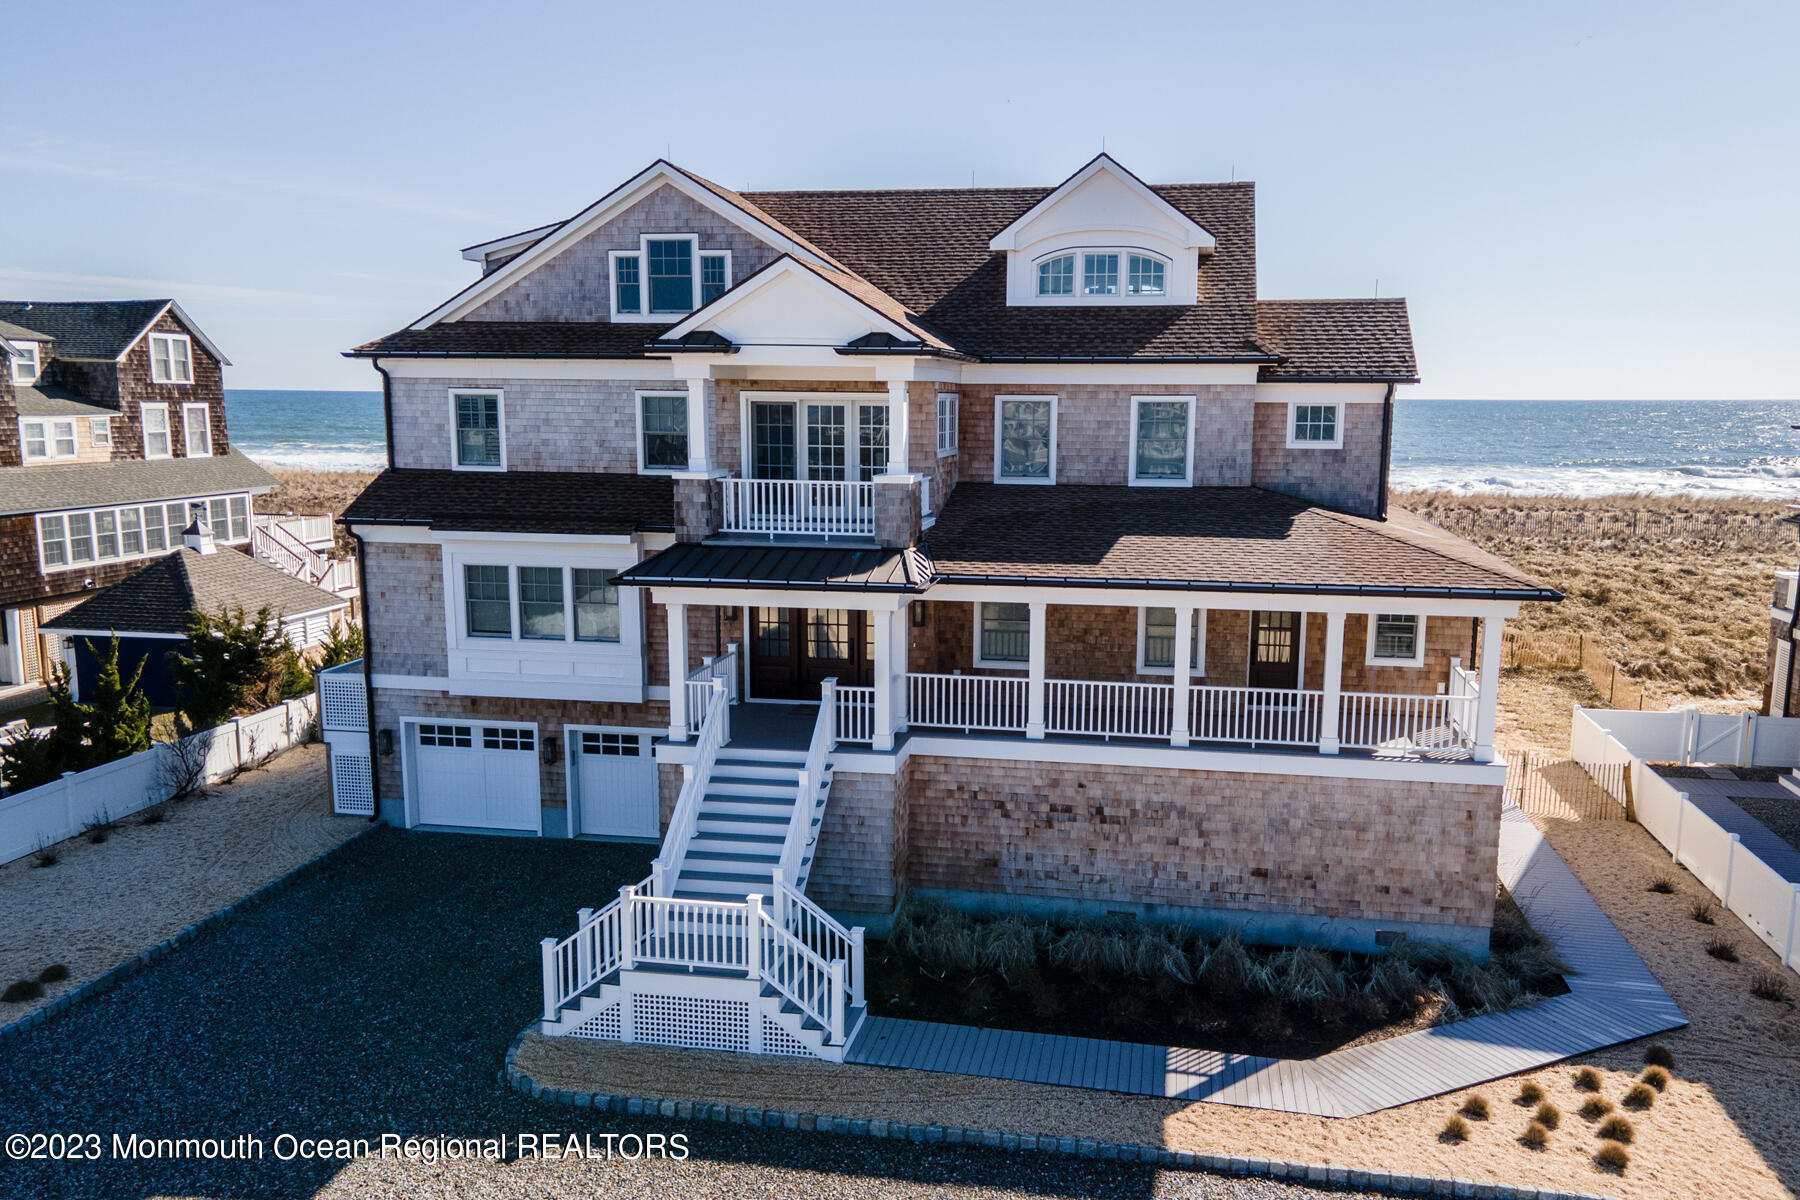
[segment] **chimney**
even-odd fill
[[[183,531],[183,542],[185,547],[203,555],[212,555],[215,551],[214,541],[209,529],[202,526],[201,521],[195,520]]]

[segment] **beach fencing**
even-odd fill
[[[186,772],[183,762],[191,762],[200,782],[209,784],[306,740],[316,715],[316,700],[311,695],[227,722],[174,743],[156,743],[148,750],[80,772],[65,773],[58,781],[0,797],[0,866],[25,856],[40,848],[73,837],[90,828],[127,817],[168,799],[176,777]]]
[[[1585,634],[1507,629],[1502,634],[1502,667],[1580,670],[1590,680],[1612,709],[1643,709],[1652,702],[1644,682],[1631,677],[1607,656],[1599,642]]]
[[[1647,755],[1666,762],[1669,747],[1681,734],[1670,732],[1671,721],[1650,722],[1642,718],[1663,717],[1680,723],[1688,713],[1630,713],[1576,708],[1571,731],[1571,757],[1596,773],[1596,778],[1617,779],[1615,798],[1629,809],[1630,816],[1669,851],[1674,862],[1687,869],[1789,967],[1800,973],[1800,882],[1789,881],[1741,843],[1739,835],[1724,829],[1672,782],[1651,769]]]
[[[1625,763],[1585,764],[1570,757],[1539,751],[1518,751],[1507,757],[1506,799],[1530,815],[1559,819],[1605,820],[1627,817]]]

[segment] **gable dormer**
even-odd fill
[[[1199,259],[1215,250],[1212,235],[1107,155],[1099,155],[990,240],[990,249],[1007,255],[1007,302],[1009,306],[1067,306],[1192,305],[1198,302]]]

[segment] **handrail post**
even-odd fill
[[[666,864],[660,856],[653,860],[651,870],[651,894],[660,896],[669,894],[666,884]]]
[[[829,734],[828,749],[835,749],[837,745],[837,682],[835,678],[828,678],[821,683],[821,715],[830,714],[827,718]]]
[[[830,1037],[833,1044],[843,1044],[845,1031],[845,962],[841,959],[834,959],[830,965]]]
[[[593,921],[594,909],[584,907],[578,910],[578,922],[576,942],[578,977],[584,987],[593,976],[595,937],[588,933],[588,927]]]
[[[621,935],[621,970],[635,967],[636,934],[635,907],[635,886],[626,884],[619,889],[619,896]]]
[[[859,1006],[865,1005],[865,927],[852,927],[850,938],[852,950],[851,967],[851,994],[853,1003]]]
[[[559,1011],[559,1002],[556,958],[557,938],[545,937],[540,942],[542,980],[544,1003],[544,1021],[555,1021]]]
[[[771,872],[771,898],[773,906],[773,919],[777,927],[783,930],[787,929],[786,916],[786,894],[785,872],[778,864]]]
[[[747,978],[754,980],[762,978],[761,949],[762,895],[753,892],[746,897],[746,939],[745,960]]]

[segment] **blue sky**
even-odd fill
[[[1053,184],[1102,146],[1150,182],[1253,178],[1259,184],[1259,276],[1264,297],[1357,296],[1408,296],[1425,383],[1410,394],[1434,397],[1790,398],[1800,394],[1800,221],[1800,96],[1788,57],[1800,33],[1800,5],[1376,4],[724,4],[187,4],[59,4],[34,8],[29,53],[8,55],[0,148],[0,296],[50,299],[174,294],[234,360],[228,387],[374,387],[373,372],[338,352],[411,321],[473,276],[458,247],[571,214],[659,155],[738,188]]]

